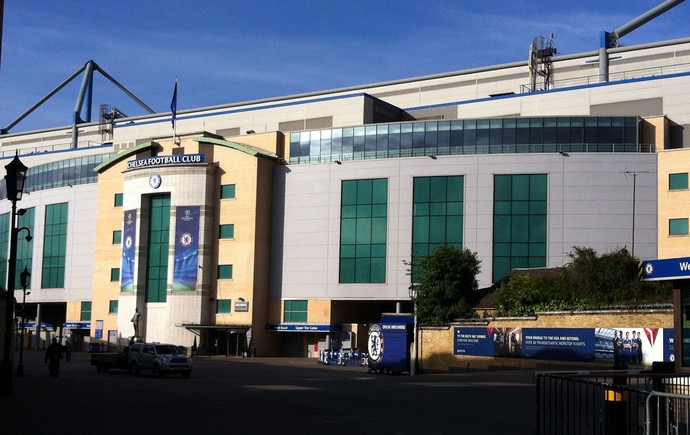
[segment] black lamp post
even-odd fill
[[[16,202],[22,198],[26,173],[28,169],[19,159],[17,153],[14,158],[9,164],[5,166],[7,174],[5,177],[7,194],[7,199],[12,202],[11,215],[10,248],[9,254],[5,320],[4,343],[4,353],[0,371],[0,395],[5,396],[13,396],[13,389],[11,351],[12,329],[12,323],[14,307],[14,293],[16,270],[17,231],[16,230]]]
[[[414,350],[411,356],[412,360],[410,366],[410,375],[416,375],[418,370],[418,339],[417,308],[417,304],[418,292],[417,287],[413,284],[411,284],[408,289],[409,291],[409,296],[413,303],[414,324],[413,325],[414,330],[413,333],[413,344]]]
[[[25,309],[27,290],[28,285],[29,287],[31,274],[26,266],[20,275],[20,280],[23,291],[22,315],[22,319],[20,335],[20,345],[19,362],[17,368],[17,372],[16,374],[19,378],[24,376],[23,356],[24,340],[25,318]]]

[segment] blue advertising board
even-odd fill
[[[650,260],[642,262],[641,270],[642,274],[641,279],[648,281],[660,280],[679,279],[690,279],[690,257],[683,257],[681,258],[677,258],[657,260]]]
[[[655,361],[673,361],[673,328],[532,328],[510,327],[455,327],[454,332],[454,355],[488,356],[531,359],[633,365],[650,365]]]
[[[399,373],[409,371],[411,334],[412,325],[409,323],[384,323],[370,324],[367,349],[369,354],[368,363],[370,369],[374,371],[395,372]]]
[[[454,354],[457,355],[494,356],[494,337],[493,332],[494,328],[455,328],[454,335]]]

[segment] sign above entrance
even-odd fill
[[[641,271],[641,279],[648,281],[678,279],[690,279],[690,257],[684,257],[682,258],[677,258],[657,260],[650,260],[642,262]]]
[[[153,156],[127,161],[127,169],[133,169],[166,165],[189,164],[204,163],[204,154],[176,154],[178,155],[158,156]]]
[[[327,332],[331,331],[332,327],[331,325],[315,324],[267,324],[266,327],[267,330],[281,331],[302,332]]]

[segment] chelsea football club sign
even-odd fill
[[[148,167],[165,165],[188,164],[204,163],[204,154],[177,154],[179,155],[155,156],[147,157],[129,161],[127,163],[127,169],[132,169]]]

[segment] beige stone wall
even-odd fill
[[[459,326],[474,327],[512,327],[535,328],[601,328],[642,327],[673,328],[673,310],[669,310],[619,311],[597,311],[577,313],[544,313],[532,318],[498,318],[485,322],[452,324],[446,327],[422,327],[419,332],[419,350],[421,371],[434,372],[460,371],[475,369],[486,369],[492,366],[500,366],[520,368],[532,368],[577,365],[582,367],[582,363],[531,360],[512,358],[502,358],[454,355],[454,328]],[[603,365],[591,363],[593,367]]]
[[[658,153],[658,258],[676,258],[690,256],[690,235],[669,235],[669,219],[678,218],[687,218],[690,207],[690,190],[669,190],[669,174],[676,173],[688,173],[690,166],[690,149],[681,149],[665,150]]]

